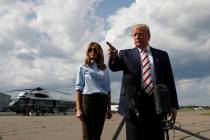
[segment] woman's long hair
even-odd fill
[[[89,66],[90,68],[91,66],[91,59],[89,55],[89,51],[88,53],[89,48],[93,48],[92,47],[96,48],[97,52],[95,53],[97,53],[97,57],[95,61],[97,65],[97,66],[100,70],[104,70],[106,67],[106,65],[104,63],[104,56],[102,48],[97,42],[91,42],[88,46],[86,52],[85,65]]]

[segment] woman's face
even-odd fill
[[[90,47],[88,50],[88,54],[91,60],[96,60],[97,56],[98,56],[98,52],[96,48],[97,47]]]

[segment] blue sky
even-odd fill
[[[150,45],[159,49],[166,50],[170,57],[175,79],[180,105],[210,105],[210,61],[210,32],[209,28],[210,22],[210,0],[185,0],[185,3],[181,0],[172,1],[168,0],[137,0],[133,1],[129,0],[93,0],[89,1],[79,0],[9,0],[7,1],[0,1],[0,63],[1,67],[0,72],[0,91],[24,88],[34,88],[40,86],[44,88],[69,88],[69,92],[73,92],[75,80],[75,76],[78,65],[84,61],[84,55],[87,44],[91,41],[96,41],[100,43],[104,50],[106,64],[108,60],[106,41],[110,41],[118,50],[134,47],[130,32],[131,27],[138,23],[146,23],[150,28],[152,36],[151,37]],[[121,72],[115,73],[111,72],[113,100],[118,100],[121,78]]]
[[[133,0],[102,0],[97,6],[95,10],[96,10],[96,15],[100,16],[101,17],[106,18],[118,11],[120,8],[125,7],[129,7],[131,3],[132,4],[135,1]]]

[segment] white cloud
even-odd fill
[[[210,80],[210,75],[209,77],[193,79],[185,79],[177,81],[177,89],[180,104],[183,105],[189,105],[189,102],[192,105],[209,105],[210,95],[210,89],[209,91],[210,84],[209,86]]]
[[[0,77],[1,88],[5,88],[30,87],[35,85],[40,86],[59,85],[67,85],[71,86],[73,79],[74,81],[77,65],[83,61],[87,42],[100,40],[104,34],[103,27],[103,19],[100,18],[94,15],[94,8],[98,3],[95,1],[84,1],[80,0],[76,1],[70,0],[61,0],[27,1],[18,0],[14,1],[0,1],[1,6],[0,9],[0,42],[1,48],[0,63],[2,67],[1,70],[1,79]]]

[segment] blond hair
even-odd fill
[[[133,26],[132,29],[132,33],[133,31],[133,30],[137,28],[141,28],[145,30],[148,35],[150,41],[150,39],[151,35],[149,27],[145,24],[137,24]]]

